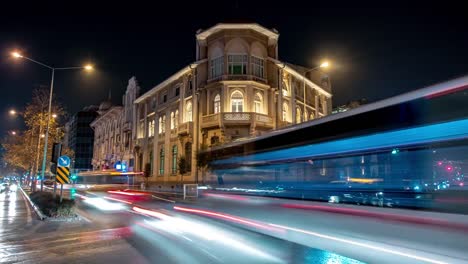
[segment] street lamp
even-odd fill
[[[44,149],[42,165],[41,178],[41,191],[43,191],[43,182],[45,171],[47,156],[47,148],[49,131],[51,112],[52,100],[54,84],[54,76],[56,70],[67,70],[84,69],[90,72],[93,68],[90,64],[79,67],[62,67],[58,68],[50,66],[40,62],[24,56],[18,52],[15,51],[10,54],[15,58],[22,58],[30,61],[47,68],[51,71],[52,75],[51,78],[50,91],[48,108],[47,123],[46,131],[44,139]]]
[[[16,131],[11,131],[12,136],[13,135],[16,135],[17,134]]]
[[[16,110],[12,109],[9,111],[9,114],[13,116],[17,114]]]
[[[305,117],[306,111],[306,90],[305,77],[307,73],[320,68],[326,68],[330,65],[328,61],[324,61],[318,66],[308,70],[303,73],[303,109],[304,113],[303,114],[305,118],[304,117],[304,121],[307,117]],[[316,104],[316,110],[318,106]],[[293,111],[295,111],[294,109]]]
[[[54,119],[57,118],[57,114],[52,114],[52,116]]]

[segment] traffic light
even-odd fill
[[[75,198],[76,194],[76,190],[77,189],[74,188],[70,189],[70,197],[73,201]]]

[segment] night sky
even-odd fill
[[[255,22],[267,28],[276,28],[279,32],[279,54],[281,60],[314,68],[325,57],[334,64],[330,71],[334,93],[333,104],[337,106],[350,100],[364,98],[373,101],[467,74],[468,70],[468,18],[465,7],[456,2],[444,1],[442,6],[430,5],[430,1],[405,3],[392,2],[384,6],[378,6],[379,1],[358,4],[354,1],[341,2],[337,1],[284,1],[279,4],[275,1],[222,1],[218,0],[187,4],[180,1],[170,1],[164,4],[156,1],[151,5],[130,1],[118,5],[116,1],[105,4],[85,1],[72,1],[8,4],[2,3],[0,18],[0,87],[2,94],[0,101],[1,120],[0,133],[18,128],[22,122],[8,118],[7,111],[12,107],[21,109],[30,98],[32,89],[42,85],[48,86],[50,82],[50,71],[27,61],[13,60],[8,53],[15,49],[20,50],[27,56],[57,67],[78,66],[91,61],[98,70],[91,74],[79,71],[57,72],[56,77],[56,92],[70,114],[90,104],[97,104],[106,98],[110,88],[113,102],[118,104],[130,76],[136,76],[145,92],[195,59],[195,33],[199,28],[206,29],[220,22]]]

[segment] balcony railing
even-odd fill
[[[177,128],[178,132],[179,135],[186,134],[190,134],[192,130],[193,126],[193,122],[184,122],[186,123],[179,124],[178,129]]]
[[[263,83],[266,83],[267,81],[266,79],[253,75],[222,75],[212,78],[207,80],[208,83],[219,81],[232,80],[240,80],[251,81],[255,81]]]
[[[223,112],[225,113],[220,113],[208,115],[202,117],[202,127],[206,128],[223,124],[250,124],[255,122],[256,125],[272,127],[273,125],[273,120],[270,116],[258,113],[252,112]],[[221,115],[221,120],[219,119]]]

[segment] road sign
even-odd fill
[[[70,173],[70,171],[69,167],[58,167],[57,169],[56,180],[58,183],[65,184],[70,183],[69,177]]]
[[[70,161],[71,161],[69,157],[64,155],[62,156],[60,156],[58,160],[58,166],[61,167],[69,167],[70,165]]]

